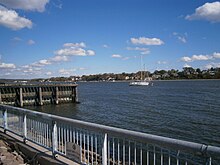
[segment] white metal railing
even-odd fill
[[[31,141],[52,151],[54,155],[56,154],[60,154],[69,158],[68,155],[67,143],[76,144],[80,148],[79,152],[80,154],[79,163],[87,164],[120,165],[159,165],[169,165],[173,164],[180,165],[182,164],[187,165],[215,165],[220,164],[220,148],[218,147],[201,144],[169,138],[148,134],[117,128],[91,123],[81,121],[43,113],[15,107],[3,105],[0,105],[0,125],[5,131],[9,131],[23,137],[24,141],[27,140]]]

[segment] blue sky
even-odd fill
[[[182,68],[191,66],[195,68],[207,69],[211,67],[220,67],[220,2],[200,0],[193,1],[179,0],[81,0],[0,0],[0,78],[43,78],[55,76],[65,76],[89,74],[106,73],[136,72],[141,69],[140,60],[141,55],[147,71],[151,71],[162,69],[177,69],[182,70]]]

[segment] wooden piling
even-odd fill
[[[39,92],[38,90],[38,96],[39,100],[38,104],[42,106],[43,105],[42,98],[42,88],[40,87],[38,88]]]
[[[78,92],[77,88],[72,88],[72,101],[75,103],[79,102],[78,101]]]
[[[59,89],[57,85],[55,88],[55,104],[58,104],[59,102]]]
[[[19,101],[20,105],[18,106],[23,107],[23,98],[22,87],[20,87],[19,90]]]
[[[0,91],[0,104],[2,104],[2,100],[1,93],[1,89]]]

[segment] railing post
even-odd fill
[[[58,145],[57,136],[57,125],[56,121],[53,121],[52,124],[52,150],[54,158],[57,150]]]
[[[102,150],[102,165],[107,165],[107,142],[108,140],[107,133],[105,133],[104,138]]]
[[[24,114],[23,117],[23,141],[25,144],[27,137],[27,123],[26,114]]]
[[[7,109],[4,109],[3,114],[3,124],[4,128],[4,132],[5,134],[8,127],[7,116]]]

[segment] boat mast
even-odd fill
[[[143,80],[142,69],[142,54],[141,57],[141,80]]]

